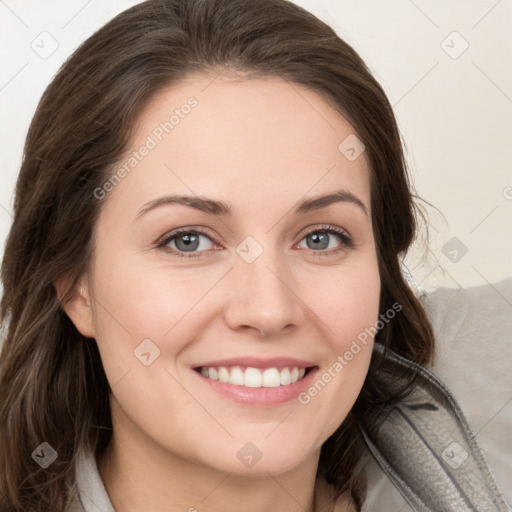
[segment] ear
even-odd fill
[[[94,338],[95,336],[93,318],[93,312],[91,306],[91,298],[87,281],[83,275],[76,284],[73,289],[69,290],[72,279],[68,273],[59,278],[54,282],[54,286],[57,292],[58,297],[64,310],[75,326],[78,331],[85,337]],[[65,295],[68,294],[67,301]]]

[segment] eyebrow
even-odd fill
[[[198,196],[176,195],[166,195],[155,199],[145,204],[139,211],[133,221],[138,219],[148,212],[163,205],[181,204],[212,215],[229,216],[233,216],[233,210],[231,206],[220,201]],[[353,204],[357,206],[368,216],[368,212],[363,202],[356,196],[350,192],[345,190],[339,190],[335,192],[325,195],[299,201],[294,207],[292,212],[295,216],[326,207],[334,203],[341,202]]]

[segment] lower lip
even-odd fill
[[[271,406],[281,404],[298,398],[298,395],[306,390],[311,384],[319,367],[313,367],[302,379],[292,384],[276,387],[267,387],[253,388],[226,383],[204,377],[200,372],[193,370],[198,376],[216,392],[233,400],[244,405],[255,406]]]

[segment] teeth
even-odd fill
[[[262,387],[262,375],[261,371],[255,368],[248,367],[245,371],[244,376],[244,385],[247,387],[252,387],[256,388],[258,387]]]
[[[218,380],[221,382],[228,382],[230,376],[228,370],[224,367],[219,367],[218,372]]]
[[[262,387],[280,387],[280,372],[275,368],[270,368],[264,370],[262,377]]]
[[[279,370],[275,367],[262,370],[251,367],[247,367],[244,372],[239,366],[229,367],[202,367],[200,371],[202,375],[208,378],[235,385],[255,388],[264,387],[277,387],[292,384],[303,378],[306,372],[306,368],[290,367],[286,367]]]
[[[287,385],[291,383],[291,377],[289,368],[284,368],[280,373],[280,384],[283,385]]]
[[[244,372],[238,367],[233,367],[231,370],[230,374],[229,381],[231,384],[243,386],[244,384]]]

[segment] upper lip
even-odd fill
[[[244,366],[258,368],[285,367],[291,367],[306,368],[315,366],[314,364],[308,361],[289,357],[275,357],[271,358],[251,357],[238,357],[236,358],[224,359],[206,362],[193,366],[194,368],[209,367],[218,367],[222,366],[226,367],[237,366]]]

